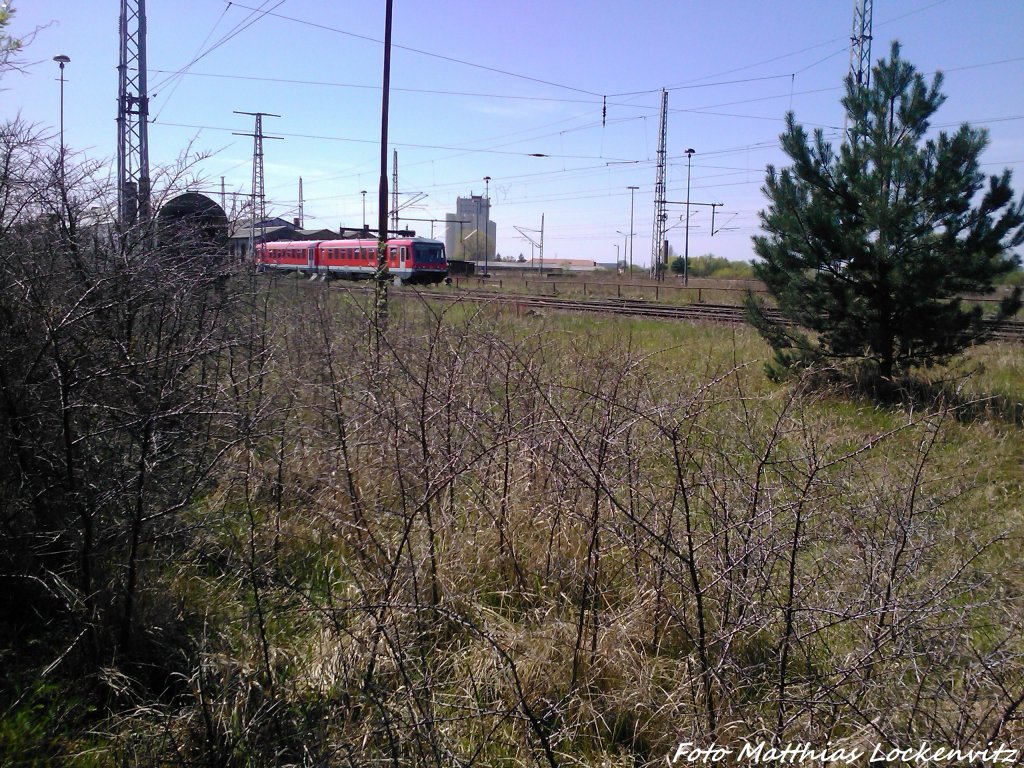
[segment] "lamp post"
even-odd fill
[[[640,187],[636,186],[629,186],[628,188],[631,193],[631,208],[629,233],[629,276],[632,277],[633,265],[633,255],[634,211],[634,193]]]
[[[689,147],[685,152],[688,158],[687,175],[686,220],[685,224],[684,257],[684,268],[683,272],[684,282],[684,286],[688,285],[688,241],[689,229],[690,207],[690,173],[692,156],[696,151]]]
[[[362,226],[365,231],[367,229],[366,210],[366,197],[367,191],[362,189],[361,193],[362,197]]]
[[[53,57],[53,60],[59,64],[60,72],[60,173],[62,191],[65,184],[65,163],[64,159],[65,153],[64,128],[64,69],[66,64],[70,62],[71,58],[63,54]]]
[[[490,221],[489,182],[492,178],[486,175],[483,180],[485,181],[486,214],[484,223],[485,235],[485,267],[484,278],[489,277],[489,227]]]

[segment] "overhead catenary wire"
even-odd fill
[[[547,157],[559,159],[617,159],[597,156],[581,155],[562,155],[542,153],[518,152],[507,150],[476,148],[457,147],[437,145],[395,142],[390,142],[390,146],[402,148],[435,149],[450,151],[470,152],[541,158]],[[379,144],[378,140],[288,132],[281,131],[280,135],[295,138],[301,138],[363,144]],[[224,132],[233,132],[232,128],[220,126],[163,122],[163,126],[215,131]]]
[[[188,72],[189,68],[254,24],[269,12],[261,9],[273,0],[264,0],[259,9],[251,9],[252,13],[223,36],[214,44],[196,54],[189,62],[156,84],[153,88],[153,99],[169,83],[174,82],[176,88],[181,76]],[[233,3],[229,2],[208,35],[207,40]],[[270,10],[280,7],[287,0],[279,0]],[[162,111],[169,99],[168,97],[158,113]],[[205,41],[200,45],[200,49],[205,45]]]

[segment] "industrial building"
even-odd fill
[[[497,224],[490,220],[490,204],[489,197],[478,195],[457,198],[456,213],[446,214],[446,251],[449,259],[471,261],[476,262],[495,261]]]

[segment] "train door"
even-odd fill
[[[307,259],[308,267],[311,271],[316,267],[315,260],[315,245],[309,245],[307,251]]]
[[[407,247],[403,245],[404,246],[400,246],[399,253],[400,254],[399,267],[403,269],[406,267],[407,251]]]

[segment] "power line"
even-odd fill
[[[168,74],[181,75],[189,67],[196,62],[202,53],[203,49],[227,12],[229,6],[225,6],[223,11],[209,31],[203,41],[198,47],[197,51],[192,60],[183,68]],[[168,104],[171,97],[181,82],[180,76],[175,83],[170,94],[164,101],[164,103],[153,119],[156,120]],[[151,70],[151,72],[160,73],[160,70]]]
[[[602,94],[575,87],[546,80],[464,60],[402,45],[392,44],[393,48],[475,68],[519,79],[601,98]],[[280,14],[268,12],[267,15],[296,23],[379,44],[383,44],[382,40],[368,36],[362,35],[326,25]],[[254,10],[235,1],[232,5],[248,10]]]
[[[219,39],[215,44],[195,55],[192,60],[156,85],[154,90],[159,90],[169,83],[185,74],[190,67],[214,51],[263,18],[271,11],[283,4],[286,0],[281,0],[268,11],[262,9],[271,0],[265,0],[258,9],[249,9],[253,12],[240,22],[231,30]],[[232,4],[228,4],[206,38],[207,40]],[[206,39],[200,47],[205,44]]]

